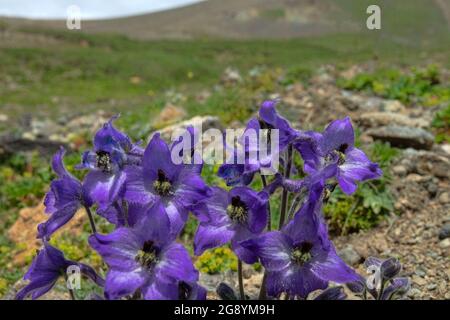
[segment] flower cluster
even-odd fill
[[[64,275],[68,266],[77,265],[82,273],[104,289],[104,299],[206,299],[206,290],[198,283],[199,275],[186,248],[177,240],[191,212],[200,221],[193,241],[194,253],[198,256],[208,249],[229,245],[238,258],[240,298],[246,298],[242,281],[242,263],[253,264],[260,261],[265,270],[260,298],[275,298],[306,299],[311,292],[319,289],[324,291],[315,299],[341,299],[345,297],[340,287],[329,287],[330,282],[343,284],[360,282],[362,278],[341,260],[328,236],[327,227],[322,214],[322,208],[330,194],[337,186],[348,195],[356,191],[358,181],[378,178],[382,173],[377,164],[371,162],[363,152],[355,147],[353,127],[349,118],[337,120],[328,125],[322,133],[296,130],[276,112],[276,101],[266,101],[262,105],[258,115],[248,122],[247,128],[262,134],[263,130],[277,130],[279,151],[259,158],[257,163],[223,164],[217,173],[228,184],[227,188],[206,185],[201,176],[203,164],[173,163],[171,154],[182,140],[175,140],[169,145],[155,132],[145,149],[132,141],[129,137],[115,128],[112,119],[97,132],[93,140],[93,149],[84,153],[77,169],[89,171],[83,181],[79,181],[65,169],[63,162],[64,150],[58,151],[51,162],[57,177],[52,183],[44,200],[49,219],[38,226],[38,238],[42,239],[43,246],[25,277],[30,283],[16,295],[19,300],[30,295],[34,299],[49,291],[60,276]],[[108,269],[104,280],[89,266],[64,259],[63,253],[48,243],[54,232],[66,224],[81,207],[87,212],[92,230],[88,243],[102,258]],[[281,200],[280,217],[277,230],[271,230],[275,222],[271,212],[270,199],[280,195],[277,189],[281,189]],[[96,230],[95,221],[103,218],[115,226],[110,234],[101,234]],[[262,170],[275,161],[281,164],[280,172],[272,176],[264,176]],[[264,188],[255,191],[253,182],[260,177]],[[244,145],[242,149],[245,155],[256,150],[254,146]],[[295,157],[302,158],[303,168],[294,167]],[[226,296],[234,296],[233,290],[224,284]],[[195,154],[193,149],[183,151]],[[194,127],[187,130],[193,135]]]

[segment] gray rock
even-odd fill
[[[443,192],[439,197],[439,202],[444,205],[448,203],[450,203],[450,196],[448,192]]]
[[[450,238],[446,238],[448,239],[445,239],[439,242],[439,246],[443,249],[449,248],[450,246]]]
[[[366,134],[376,139],[383,141],[389,142],[392,146],[405,148],[426,149],[428,150],[432,148],[434,141],[434,136],[430,133],[424,129],[404,126],[389,125],[378,128],[374,128],[367,130]]]
[[[362,259],[362,258],[355,250],[352,245],[348,245],[348,246],[338,252],[338,254],[347,264],[352,265],[356,265],[360,263]]]
[[[359,120],[363,126],[373,128],[390,125],[396,125],[401,126],[412,127],[425,128],[430,126],[430,123],[425,120],[420,118],[414,119],[402,114],[391,112],[371,112],[363,114],[359,117]]]
[[[392,168],[392,172],[396,175],[401,177],[406,176],[407,172],[407,171],[406,167],[401,165],[397,165]]]
[[[170,140],[173,133],[176,133],[177,131],[185,129],[189,126],[193,126],[197,128],[201,128],[203,132],[209,129],[215,128],[216,129],[223,130],[223,127],[218,117],[212,116],[197,116],[188,120],[172,125],[168,126],[158,131],[164,139]]]
[[[438,236],[440,240],[443,240],[450,237],[450,223],[446,223],[441,229]]]

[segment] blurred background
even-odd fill
[[[399,257],[405,266],[405,274],[413,278],[413,288],[407,296],[412,299],[449,299],[450,197],[450,0],[170,0],[58,1],[0,0],[0,297],[8,299],[23,285],[21,278],[39,245],[35,238],[37,224],[46,219],[41,202],[53,174],[49,166],[50,157],[61,144],[69,150],[66,159],[67,167],[80,178],[85,174],[72,169],[80,161],[80,153],[90,147],[92,134],[112,115],[121,113],[116,125],[137,140],[146,140],[153,130],[162,130],[166,136],[182,123],[203,121],[204,126],[242,127],[264,99],[279,98],[281,111],[297,128],[321,130],[331,120],[349,115],[357,129],[357,144],[384,168],[385,175],[381,180],[363,184],[355,195],[346,198],[336,190],[325,210],[332,235],[344,260],[363,271],[360,263],[369,255]],[[100,260],[86,244],[89,228],[82,212],[51,241],[71,258],[100,266]],[[205,252],[195,263],[202,273],[202,281],[212,292],[216,283],[236,269],[236,261],[228,247]],[[366,12],[369,5],[378,5],[381,10],[381,30],[369,30],[366,23],[371,14]],[[80,29],[69,30],[67,20],[69,6],[79,9]],[[188,244],[197,224],[191,218],[180,240]],[[256,266],[247,270],[246,284],[250,291],[259,274]],[[223,185],[215,176],[216,168],[207,166],[203,175],[208,182]],[[61,283],[61,290],[50,294],[46,298],[64,298],[65,291]],[[108,231],[110,227],[98,220],[101,230]],[[274,200],[272,212],[277,212],[278,202]],[[82,299],[86,293],[82,290],[76,294]]]

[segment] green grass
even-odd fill
[[[436,113],[432,123],[433,128],[435,128],[436,132],[436,142],[439,143],[445,142],[450,143],[450,104],[446,105],[448,106],[442,108]]]
[[[342,235],[363,230],[369,229],[375,226],[383,219],[390,214],[394,212],[394,200],[388,188],[391,178],[389,174],[389,168],[392,162],[399,153],[397,149],[393,148],[387,143],[376,142],[366,150],[371,161],[378,163],[383,171],[383,175],[379,179],[369,181],[359,184],[357,191],[351,196],[346,195],[337,188],[330,198],[328,203],[324,207],[324,212],[329,224],[330,232],[336,235]]]

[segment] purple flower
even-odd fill
[[[213,188],[211,197],[203,201],[196,206],[193,211],[200,221],[194,240],[194,250],[196,255],[200,255],[207,249],[221,246],[231,241],[232,249],[242,261],[251,264],[257,261],[256,256],[250,251],[240,245],[240,241],[247,240],[261,233],[267,224],[268,215],[267,208],[268,196],[266,192],[258,193],[247,187],[236,187],[228,192],[220,188]]]
[[[298,137],[300,133],[291,127],[288,121],[284,118],[280,116],[277,112],[275,108],[278,102],[275,100],[268,100],[263,102],[259,111],[259,116],[258,120],[261,129],[268,129],[270,130],[275,129],[279,129],[279,144],[280,152],[284,151],[288,145],[292,142]]]
[[[163,205],[159,201],[150,210],[148,215],[132,228],[122,227],[107,235],[94,234],[89,239],[89,243],[102,257],[109,268],[106,278],[105,289],[105,296],[109,299],[116,299],[139,292],[143,295],[144,299],[173,299],[173,293],[182,290],[184,297],[191,297],[198,288],[194,285],[198,279],[198,271],[194,269],[192,262],[186,249],[180,244],[173,242],[174,238],[170,233],[170,223]]]
[[[147,207],[160,200],[164,205],[170,220],[172,233],[179,233],[186,222],[189,210],[195,203],[203,199],[209,195],[210,189],[201,178],[199,174],[198,167],[194,165],[178,164],[173,163],[171,157],[171,153],[166,143],[161,139],[158,133],[153,136],[145,151],[142,167],[128,167],[126,171],[127,175],[125,187],[124,198],[130,203],[135,203]]]
[[[115,202],[120,195],[125,179],[124,168],[129,165],[140,165],[142,160],[143,149],[132,143],[129,137],[116,129],[113,125],[113,122],[118,116],[111,118],[96,134],[93,143],[94,147],[93,150],[85,152],[82,157],[82,162],[76,169],[89,169],[90,171],[85,179],[85,184],[87,191],[92,199],[102,207],[108,206]]]
[[[320,192],[311,192],[308,199],[292,221],[280,231],[268,232],[259,237],[242,242],[241,245],[254,252],[260,259],[267,272],[267,291],[270,296],[277,297],[284,292],[294,296],[298,296],[304,299],[314,290],[327,288],[329,281],[340,283],[350,282],[357,279],[357,275],[339,258],[333,245],[327,236],[326,228],[317,211],[320,211]]]
[[[342,190],[347,194],[351,194],[356,191],[357,186],[356,182],[380,177],[382,172],[378,165],[370,161],[364,152],[354,146],[354,133],[350,118],[347,117],[343,119],[334,121],[327,126],[323,134],[312,132],[305,133],[304,136],[296,141],[295,145],[301,154],[305,162],[304,169],[306,173],[311,174],[322,173],[325,179],[336,178]]]
[[[218,175],[225,180],[228,186],[234,186],[239,184],[244,185],[250,184],[255,174],[262,169],[273,170],[274,159],[279,157],[281,152],[285,150],[289,144],[293,142],[300,134],[289,125],[288,121],[279,115],[275,108],[277,101],[264,101],[259,111],[259,116],[249,121],[243,135],[238,141],[243,148],[234,151],[231,159],[228,159],[228,163],[222,165],[219,169]],[[259,139],[263,129],[268,131],[268,141],[267,154],[260,151]],[[278,151],[272,154],[270,136],[273,129],[278,129]],[[249,143],[248,138],[246,134],[251,131],[256,133],[256,138],[258,143]],[[237,160],[240,157],[244,158],[244,163],[238,163]],[[253,154],[255,159],[251,159]]]
[[[49,218],[46,222],[42,223],[38,226],[38,238],[48,238],[58,229],[67,223],[75,214],[79,208],[85,205],[89,206],[91,204],[91,200],[86,195],[82,185],[79,180],[74,177],[68,172],[64,166],[63,161],[65,151],[62,147],[54,156],[52,162],[52,168],[59,178],[51,182],[50,189],[45,196],[44,203],[46,209],[46,213],[50,214]]]
[[[104,280],[96,274],[92,268],[84,264],[68,260],[65,259],[62,252],[45,242],[44,243],[44,247],[38,253],[24,277],[25,280],[30,280],[30,282],[21,290],[16,294],[16,299],[21,300],[31,295],[32,299],[36,299],[48,292],[53,287],[60,276],[66,274],[67,267],[74,265],[79,267],[81,273],[89,278],[97,284],[103,287],[104,283]]]

